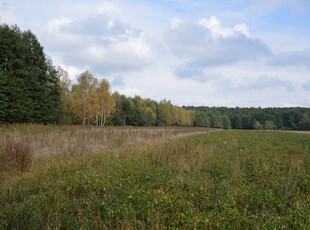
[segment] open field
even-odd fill
[[[98,154],[81,154],[50,158],[48,162],[38,157],[33,163],[27,172],[3,173],[0,182],[0,229],[310,229],[310,135],[280,132],[223,130],[221,131],[153,142],[145,142],[111,149]]]
[[[143,142],[150,142],[195,134],[204,133],[210,130],[215,130],[217,129],[181,127],[106,127],[84,126],[53,126],[31,125],[10,125],[8,126],[0,126],[0,146],[4,146],[7,141],[10,140],[17,142],[28,143],[33,151],[34,157],[51,156],[77,155],[82,154],[99,153],[107,150]]]
[[[310,131],[290,131],[280,130],[283,132],[295,133],[304,134],[310,134]]]

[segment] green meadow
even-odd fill
[[[305,133],[290,133],[271,131],[220,130],[171,139],[141,142],[110,148],[100,153],[68,154],[39,157],[30,160],[31,164],[21,170],[13,165],[0,172],[0,229],[178,229],[310,229],[310,135]]]

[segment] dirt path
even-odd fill
[[[279,130],[281,132],[295,133],[302,134],[310,134],[310,131],[293,131]]]
[[[195,135],[205,134],[207,133],[219,131],[224,130],[222,129],[209,129],[204,131],[198,132],[184,133],[178,134],[174,136],[169,137],[166,139],[176,139],[181,137],[185,137]]]
[[[260,130],[262,131],[277,132],[288,133],[303,134],[308,134],[309,136],[310,132],[310,131],[301,131],[287,130]]]

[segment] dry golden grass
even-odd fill
[[[69,126],[52,126],[30,125],[11,125],[7,126],[0,126],[0,146],[4,146],[10,141],[28,143],[33,151],[34,158],[50,156],[76,155],[85,154],[98,153],[120,147],[146,142],[151,142],[195,134],[204,133],[210,130],[206,128],[174,127],[119,127]]]
[[[281,132],[288,133],[303,134],[310,134],[310,131],[305,131],[291,130],[265,130],[263,131],[276,132]]]

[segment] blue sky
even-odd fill
[[[29,29],[37,35],[47,54],[51,57],[55,65],[59,65],[69,72],[71,78],[74,82],[80,72],[88,70],[98,78],[107,78],[112,84],[112,88],[128,96],[138,95],[158,100],[169,99],[174,103],[180,105],[232,106],[259,106],[263,107],[278,106],[310,106],[310,0],[229,0],[219,1],[197,0],[77,0],[47,0],[43,1],[27,0],[0,0],[0,23],[18,24],[23,29]]]

